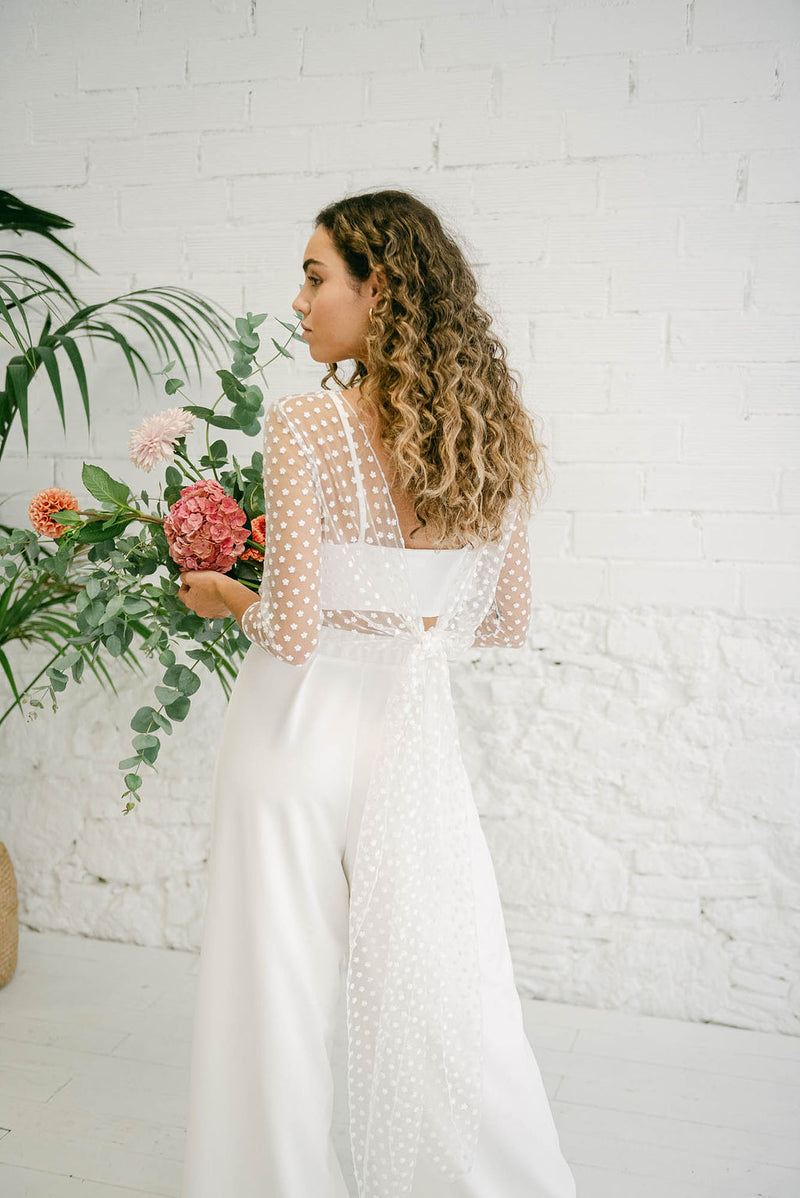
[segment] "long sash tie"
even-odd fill
[[[348,1083],[352,1153],[359,1198],[401,1198],[410,1192],[420,1147],[448,1180],[455,1180],[472,1167],[481,1119],[483,1058],[480,976],[468,815],[472,794],[461,756],[447,660],[448,635],[435,627],[417,635],[401,667],[387,706],[381,744],[367,789],[351,882],[347,987]]]

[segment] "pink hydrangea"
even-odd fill
[[[242,554],[248,535],[246,514],[215,480],[202,480],[184,487],[178,500],[173,504],[164,520],[164,528],[171,556],[181,570],[213,570],[226,574]]]
[[[138,468],[148,472],[160,462],[169,462],[174,460],[174,448],[177,441],[192,431],[194,419],[191,413],[177,407],[164,410],[144,420],[140,428],[131,433],[129,441],[129,458]]]

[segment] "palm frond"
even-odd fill
[[[67,218],[30,205],[7,191],[0,189],[0,229],[5,229],[21,235],[23,231],[35,233],[52,242],[94,273],[98,273],[73,250],[52,233],[52,229],[66,230],[74,227],[74,223]]]

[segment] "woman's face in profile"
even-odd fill
[[[352,289],[345,263],[334,247],[328,231],[319,225],[309,240],[303,254],[304,281],[292,304],[308,331],[302,334],[308,344],[311,357],[318,362],[338,362],[351,359],[364,361],[365,356],[365,336],[369,321],[369,308],[374,305],[379,289],[368,280],[362,284],[358,293]]]

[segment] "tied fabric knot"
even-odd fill
[[[423,631],[415,640],[415,651],[421,658],[426,659],[442,655],[446,658],[447,650],[447,643],[444,632],[435,625]]]
[[[471,787],[462,763],[446,653],[459,638],[435,626],[416,632],[411,650],[400,668],[387,703],[383,729],[365,799],[351,881],[347,989],[348,1067],[351,1149],[359,1198],[403,1198],[411,1192],[418,1154],[422,1149],[447,1180],[455,1181],[472,1168],[481,1118],[483,1078],[482,1008],[470,830]]]

